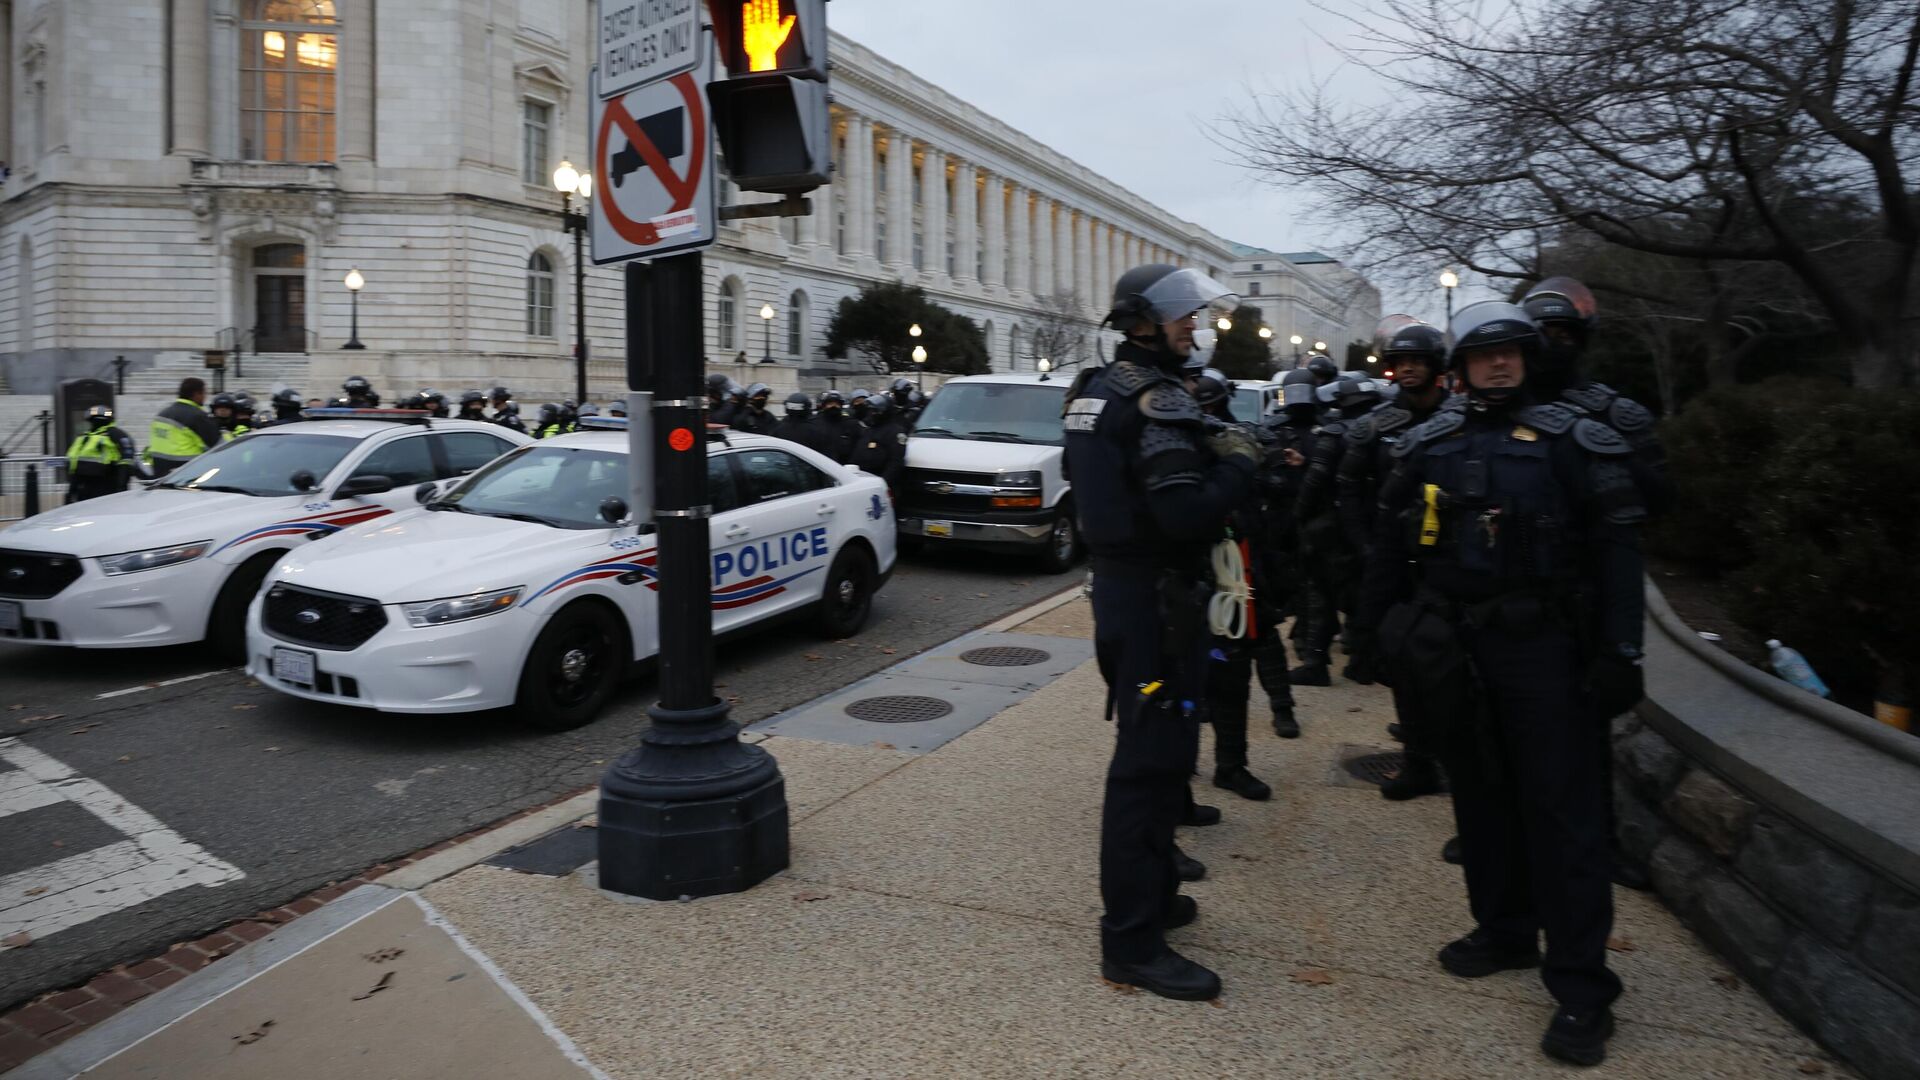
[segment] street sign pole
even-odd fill
[[[653,504],[659,576],[659,702],[648,710],[652,722],[639,747],[618,759],[601,780],[598,833],[600,886],[613,892],[661,900],[743,891],[789,866],[789,818],[783,778],[773,757],[760,747],[741,744],[728,704],[713,691],[707,431],[703,407],[702,256],[696,252],[627,265],[628,381],[632,390],[651,394]]]

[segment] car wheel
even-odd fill
[[[1047,536],[1040,560],[1042,570],[1052,575],[1070,571],[1079,560],[1081,553],[1081,543],[1076,520],[1071,504],[1063,504]]]
[[[519,684],[515,705],[525,723],[549,731],[567,731],[590,722],[604,705],[624,672],[626,658],[620,654],[625,640],[613,614],[597,604],[576,604],[557,613],[541,631],[528,655]]]
[[[876,584],[876,573],[872,557],[863,546],[851,545],[841,551],[830,568],[822,597],[816,607],[815,628],[820,635],[832,639],[846,638],[858,632],[865,623],[870,613]]]
[[[277,551],[254,556],[231,574],[218,593],[209,618],[206,637],[210,650],[223,662],[240,663],[246,659],[246,624],[248,608],[274,564],[285,553]]]

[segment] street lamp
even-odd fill
[[[1290,343],[1293,347],[1294,365],[1296,369],[1301,366],[1302,356],[1301,347],[1303,343],[1303,338],[1297,334],[1292,334],[1289,339]]]
[[[921,366],[917,369],[916,379],[918,388],[924,389],[924,365],[928,358],[928,353],[924,345],[916,345],[913,350],[911,356],[914,363]]]
[[[1052,369],[1052,363],[1050,359],[1045,357],[1039,357],[1036,362],[1036,368],[1040,373],[1040,381],[1050,381],[1050,372]]]
[[[1258,332],[1259,337],[1264,340],[1269,340],[1274,336],[1271,327],[1261,326]]]
[[[1378,355],[1370,354],[1366,358],[1366,362],[1369,364],[1378,364]]]
[[[1229,317],[1223,316],[1217,319],[1216,325],[1217,329],[1222,332],[1226,332],[1231,330],[1233,325],[1232,321]]]
[[[1325,354],[1329,346],[1324,341],[1316,340],[1313,345],[1314,351]]]
[[[1459,278],[1450,268],[1443,271],[1439,277],[1439,282],[1445,291],[1447,319],[1449,334],[1451,331],[1451,325],[1453,314],[1453,292],[1459,285]]]
[[[758,316],[763,320],[763,358],[762,363],[772,363],[770,341],[771,323],[776,314],[772,304],[763,304]]]
[[[910,326],[908,332],[910,336],[917,339],[923,335],[922,327],[916,322]]]
[[[352,305],[350,340],[342,346],[343,349],[362,350],[366,347],[359,341],[357,333],[357,302],[358,294],[365,284],[364,277],[357,268],[351,268],[342,282],[350,294]]]
[[[574,244],[573,270],[574,276],[576,390],[575,401],[583,403],[587,402],[587,348],[585,331],[584,265],[583,244],[589,221],[585,203],[591,196],[592,174],[579,172],[568,159],[563,161],[553,174],[553,185],[563,196],[562,214],[566,232],[572,233]],[[581,201],[581,211],[573,211],[572,202],[576,193]]]

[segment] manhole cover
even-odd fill
[[[964,662],[980,666],[997,667],[1012,667],[1038,665],[1051,659],[1051,653],[1030,647],[997,646],[973,649],[962,653],[959,658]]]
[[[845,706],[845,713],[857,719],[881,723],[912,723],[930,721],[947,715],[953,711],[953,704],[941,699],[921,696],[895,695],[857,700]]]
[[[1358,779],[1378,786],[1395,777],[1406,761],[1404,752],[1390,751],[1362,755],[1349,758],[1342,763],[1349,774]]]

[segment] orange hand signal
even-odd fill
[[[750,72],[771,71],[777,67],[777,54],[789,37],[797,16],[791,15],[781,18],[779,0],[747,0],[742,6],[742,47],[748,56]]]

